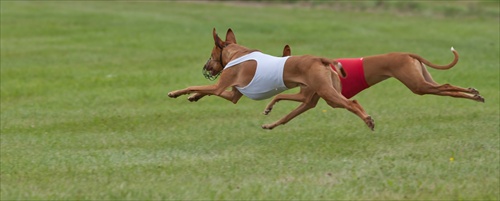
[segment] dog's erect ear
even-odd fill
[[[287,56],[291,56],[291,49],[289,45],[288,44],[286,45],[285,46],[283,50],[283,56],[282,54],[283,57]]]
[[[215,27],[213,30],[213,34],[215,45],[221,49],[223,49],[224,45],[224,41],[221,40],[223,39],[219,39],[221,38],[217,35]]]
[[[236,38],[232,30],[230,28],[227,30],[226,37],[226,43],[232,43],[236,44],[237,42],[236,43]]]

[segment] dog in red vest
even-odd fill
[[[388,78],[393,77],[400,81],[414,93],[420,95],[430,94],[468,99],[480,102],[485,102],[485,100],[479,93],[479,91],[473,88],[464,88],[447,84],[439,84],[433,80],[425,65],[440,70],[450,69],[458,63],[459,56],[456,50],[452,46],[451,50],[454,55],[453,61],[446,65],[437,65],[430,62],[417,54],[397,52],[358,58],[340,58],[335,60],[341,63],[347,77],[338,76],[341,81],[341,92],[346,98],[350,98],[362,91]],[[263,114],[268,114],[272,109],[275,103],[282,100],[289,100],[301,102],[304,98],[301,91],[297,94],[282,94],[278,95],[269,103]],[[291,56],[291,51],[290,45],[285,45],[283,52],[283,56]],[[335,70],[337,68],[331,67]]]

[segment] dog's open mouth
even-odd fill
[[[202,70],[202,72],[205,78],[211,80],[211,81],[215,80],[219,76],[221,72],[216,73],[213,69],[208,70],[208,69],[204,67]]]

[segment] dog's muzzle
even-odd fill
[[[203,70],[202,72],[205,78],[210,80],[212,81],[216,79],[217,79],[217,77],[221,74],[219,73],[215,74],[217,75],[212,75],[212,72],[211,71],[206,69],[206,68],[201,69]]]
[[[207,63],[204,66],[202,70],[202,73],[206,79],[208,79],[212,81],[216,79],[217,79],[217,77],[222,73],[220,72],[219,72],[214,75],[213,73],[213,69],[212,69],[208,67],[211,59],[208,59]]]

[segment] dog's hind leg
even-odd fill
[[[479,91],[473,88],[465,88],[454,86],[449,84],[445,84],[440,86],[441,89],[439,90],[446,91],[454,91],[467,93],[475,95],[479,95]],[[439,86],[440,84],[434,81],[431,75],[428,71],[424,64],[420,63],[421,71],[423,76],[425,80],[426,81],[432,84],[432,85]]]
[[[274,123],[262,125],[262,128],[267,129],[272,129],[279,125],[285,124],[297,116],[310,109],[314,108],[319,100],[320,96],[316,94],[312,91],[308,91],[309,93],[308,92],[305,99],[307,99],[295,109],[291,112],[282,118],[275,122]]]
[[[408,85],[404,83],[412,92],[419,95],[423,95],[430,94],[442,96],[448,96],[458,98],[463,98],[472,100],[480,102],[485,102],[485,99],[480,95],[478,91],[472,88],[467,89],[455,86],[448,84],[438,85],[426,82],[418,83],[418,86]]]
[[[355,114],[362,119],[369,128],[373,131],[375,126],[374,121],[365,111],[359,103],[355,100],[349,100],[342,96],[339,92],[332,88],[328,88],[324,88],[319,90],[318,93],[327,103],[329,105],[334,108],[344,108],[351,112]]]
[[[480,96],[478,91],[472,88],[464,88],[455,86],[448,84],[439,84],[432,79],[432,77],[423,64],[417,61],[412,61],[414,62],[409,62],[404,66],[395,71],[392,72],[393,76],[404,84],[408,88],[414,93],[420,95],[431,94],[443,96],[449,96],[459,98],[464,98],[473,100],[481,102],[484,102],[484,98]]]
[[[368,115],[366,113],[359,103],[355,100],[349,100],[346,98],[339,92],[340,88],[335,82],[340,82],[338,76],[332,76],[332,73],[334,73],[328,65],[328,68],[317,68],[313,70],[316,72],[322,72],[320,73],[310,74],[309,81],[309,87],[313,90],[322,98],[327,102],[327,104],[334,108],[344,108],[360,117],[371,130],[375,129],[374,128],[374,120]]]
[[[301,88],[299,93],[295,94],[280,94],[274,97],[271,102],[267,105],[265,110],[264,110],[263,114],[267,115],[271,112],[273,108],[276,103],[283,100],[287,100],[301,102],[305,102],[307,97],[304,94],[304,90],[305,89]]]
[[[301,86],[299,93],[295,94],[280,94],[276,96],[273,99],[266,107],[266,108],[263,113],[263,114],[268,115],[272,110],[275,104],[280,101],[285,100],[295,101],[299,102],[303,102],[306,100],[307,96],[304,95],[304,91],[306,91],[306,86]],[[331,73],[332,85],[336,90],[341,91],[341,84],[339,80],[338,79],[338,74],[334,71],[330,69]],[[283,54],[285,55],[285,51],[290,51],[288,44],[287,46],[286,44],[285,49]]]
[[[438,83],[433,80],[432,76],[428,71],[424,64],[423,64],[419,62],[418,63],[420,64],[416,64],[415,68],[416,67],[417,69],[419,65],[421,72],[421,73],[425,81],[426,81],[433,84],[438,85]]]

